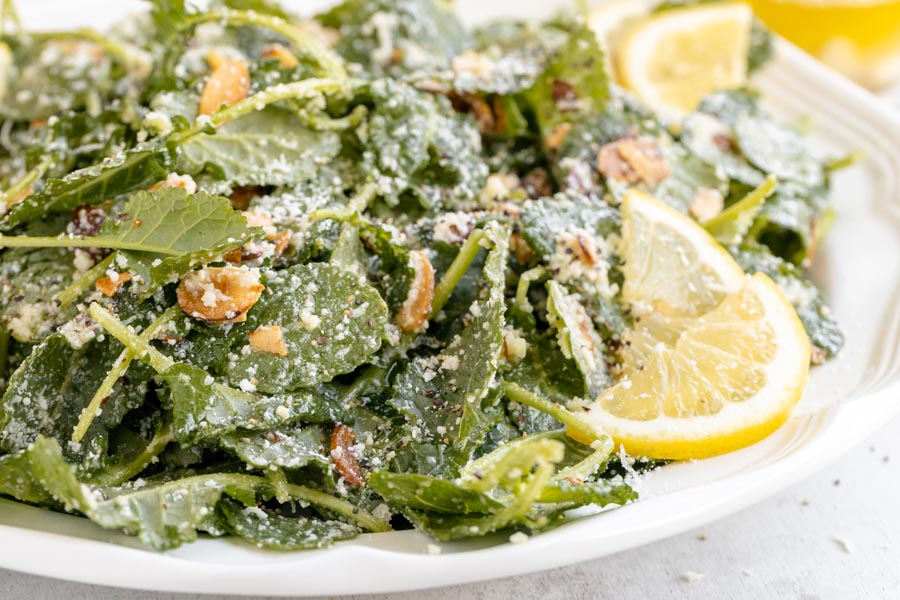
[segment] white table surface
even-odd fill
[[[733,516],[685,534],[610,557],[544,573],[486,583],[409,593],[352,597],[370,600],[481,600],[509,598],[520,600],[689,599],[740,600],[748,599],[857,600],[900,598],[900,419],[896,420],[846,457],[783,494]],[[205,596],[138,592],[76,584],[0,570],[0,599],[135,600],[186,600]]]

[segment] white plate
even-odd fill
[[[776,61],[756,80],[772,109],[785,119],[813,118],[816,147],[839,152],[862,148],[868,156],[860,165],[835,177],[833,197],[840,216],[819,256],[814,277],[828,293],[835,313],[847,332],[847,347],[839,359],[815,371],[801,408],[781,430],[755,446],[722,457],[666,467],[646,478],[641,487],[642,500],[626,507],[583,518],[514,546],[499,536],[484,540],[442,545],[440,556],[427,553],[428,539],[413,531],[366,535],[324,551],[281,553],[260,550],[240,541],[204,539],[165,555],[148,551],[132,538],[97,528],[85,520],[0,500],[0,567],[90,583],[165,591],[304,596],[398,591],[476,581],[538,571],[606,555],[667,537],[742,509],[793,484],[831,463],[900,411],[900,182],[900,117],[873,96],[836,75],[786,43],[779,43]],[[47,28],[92,23],[101,26],[135,4],[110,5],[109,1],[33,2],[23,7],[27,24]],[[540,13],[541,2],[515,2],[516,15]],[[491,11],[510,12],[513,2],[490,3]],[[469,0],[458,3],[471,14],[478,3]]]

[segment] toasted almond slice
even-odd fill
[[[113,297],[124,284],[132,279],[132,275],[126,272],[126,273],[118,273],[115,279],[108,276],[100,279],[95,282],[96,289],[108,297]]]
[[[424,252],[418,250],[410,252],[410,262],[415,274],[407,296],[397,316],[397,324],[402,331],[412,332],[422,330],[427,321],[427,317],[431,310],[435,285],[433,268]]]
[[[190,273],[183,278],[177,289],[178,305],[190,316],[204,321],[217,323],[240,322],[246,319],[246,313],[259,299],[265,287],[259,281],[259,274],[246,268],[232,266],[224,267],[209,267]]]
[[[223,258],[226,262],[238,265],[242,264],[243,258],[243,247],[238,247],[224,254]]]
[[[250,89],[250,78],[247,65],[243,60],[224,58],[212,52],[208,59],[213,69],[203,90],[198,111],[200,115],[210,115],[224,105],[231,105],[247,97]]]
[[[249,227],[260,227],[264,229],[271,227],[274,227],[275,224],[272,218],[268,215],[262,212],[245,210],[242,214],[246,220]]]
[[[264,58],[273,58],[278,60],[280,69],[287,69],[296,67],[299,63],[299,62],[295,55],[288,50],[285,46],[276,43],[266,45],[262,50],[261,55]]]
[[[248,334],[250,346],[254,351],[266,353],[284,357],[289,354],[285,345],[281,326],[274,326],[262,326]]]
[[[355,435],[353,429],[343,424],[338,424],[333,430],[331,437],[331,458],[335,468],[347,483],[359,487],[366,485],[359,467],[358,461],[352,451]]]
[[[165,188],[176,187],[185,189],[188,194],[193,194],[197,192],[198,187],[194,179],[188,174],[183,175],[176,173],[170,173],[165,180],[153,184],[149,189],[150,192],[155,192]]]
[[[287,248],[290,243],[292,235],[290,231],[280,231],[267,236],[269,240],[275,243],[275,247],[274,249],[276,254],[282,254]]]

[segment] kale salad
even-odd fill
[[[288,550],[319,548],[360,534],[414,528],[442,542],[500,532],[515,540],[562,524],[574,508],[627,504],[637,498],[629,478],[667,457],[632,457],[576,407],[613,385],[636,313],[622,297],[621,204],[629,190],[639,189],[704,226],[747,273],[764,272],[782,288],[807,332],[816,364],[838,353],[844,340],[820,293],[804,274],[833,215],[828,203],[830,174],[850,161],[811,154],[799,133],[772,120],[751,88],[714,93],[678,123],[657,116],[615,82],[595,33],[575,14],[540,23],[505,21],[469,28],[440,0],[351,0],[304,20],[265,0],[218,0],[202,10],[182,0],[154,0],[110,31],[23,32],[6,1],[0,70],[0,496],[84,516],[103,528],[122,529],[161,551],[208,536],[237,536],[262,547]],[[747,64],[759,68],[771,53],[768,33],[755,24]]]

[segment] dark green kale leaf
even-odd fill
[[[578,295],[568,292],[564,286],[555,280],[549,280],[547,284],[548,295],[547,308],[548,318],[556,331],[559,346],[565,357],[573,359],[582,375],[584,384],[580,397],[595,398],[602,391],[611,384],[611,377],[606,366],[605,345],[588,314]]]
[[[486,283],[485,297],[476,301],[469,309],[471,318],[463,329],[438,356],[420,357],[409,362],[399,374],[393,385],[395,392],[389,403],[408,419],[409,425],[417,432],[407,449],[414,454],[420,454],[431,458],[426,474],[446,476],[455,472],[472,454],[501,415],[490,407],[489,397],[498,369],[504,340],[505,306],[504,298],[509,232],[505,227],[493,226],[489,235],[494,247],[488,254],[483,272]]]
[[[73,347],[65,335],[53,334],[37,346],[11,377],[8,387],[0,403],[0,447],[6,452],[23,451],[41,435],[63,440],[69,440],[82,411],[86,407],[121,350],[109,341],[85,341],[80,347]],[[107,460],[106,454],[109,430],[118,425],[128,411],[143,403],[147,392],[148,373],[142,365],[132,365],[124,379],[117,383],[101,414],[94,421],[81,444],[66,445],[66,455],[88,469],[99,467]]]
[[[419,70],[433,71],[448,67],[452,58],[471,46],[469,36],[456,16],[445,3],[438,0],[348,0],[318,17],[323,25],[337,30],[342,36],[335,49],[348,61],[362,65],[365,73],[381,76],[388,73],[396,75]]]
[[[558,345],[555,332],[551,330],[538,331],[532,326],[519,330],[527,345],[526,355],[501,374],[504,380],[512,382],[551,400],[557,403],[563,404],[584,394],[583,378],[574,361],[565,357]],[[560,429],[564,426],[551,416],[524,405],[508,407],[510,420],[523,434],[529,434]]]
[[[764,175],[747,161],[735,143],[733,131],[727,119],[704,111],[704,106],[717,104],[717,94],[706,99],[700,109],[685,119],[680,140],[693,155],[703,160],[711,168],[718,169],[722,174],[733,182],[750,189],[763,183]],[[723,98],[722,104],[726,104]]]
[[[389,334],[390,315],[383,299],[362,277],[334,265],[316,263],[295,266],[286,270],[268,272],[265,282],[268,290],[254,307],[246,323],[236,326],[237,330],[248,334],[260,326],[280,326],[287,354],[283,356],[258,351],[242,352],[228,367],[228,380],[237,386],[243,380],[256,381],[255,387],[265,393],[277,393],[332,380],[335,376],[350,372],[371,358]]]
[[[567,462],[567,444],[562,442],[560,433],[543,433],[514,440],[467,464],[456,481],[450,484],[464,490],[478,491],[500,504],[487,514],[468,514],[462,510],[450,515],[449,509],[453,503],[445,501],[447,494],[461,496],[464,492],[452,490],[442,485],[436,495],[428,485],[418,489],[423,504],[431,502],[440,507],[440,511],[414,508],[409,506],[399,508],[418,529],[440,540],[450,540],[483,535],[515,525],[533,532],[553,526],[561,522],[563,511],[596,501],[601,505],[614,502],[626,502],[635,496],[624,489],[617,489],[617,483],[594,485],[593,478],[597,470],[601,469],[613,443],[607,438],[605,446],[580,461],[556,471],[556,467]],[[576,491],[568,486],[589,485],[585,490]],[[583,456],[583,452],[579,450],[576,455]],[[589,482],[580,485],[577,480]]]
[[[92,489],[80,483],[72,467],[64,460],[57,441],[40,436],[29,454],[32,472],[53,497],[65,504],[68,510],[77,510],[102,527],[109,529],[120,529],[137,536],[145,543],[157,550],[168,550],[196,540],[198,532],[214,525],[215,507],[224,493],[248,503],[254,503],[261,479],[239,474],[224,473],[186,477],[169,481],[148,481],[115,488]]]
[[[763,272],[773,279],[785,293],[797,312],[813,346],[813,362],[819,363],[836,355],[844,345],[844,336],[827,305],[825,297],[802,273],[796,266],[774,255],[765,246],[745,244],[739,247],[729,248],[732,254],[743,269],[749,273]]]
[[[399,509],[409,509],[451,514],[490,513],[502,508],[502,504],[483,493],[464,487],[453,481],[411,473],[400,473],[383,470],[372,473],[367,484],[388,502]]]
[[[410,86],[394,80],[384,79],[371,82],[359,91],[359,100],[373,104],[365,129],[359,132],[363,149],[361,170],[378,184],[378,193],[389,205],[396,205],[404,195],[410,195],[426,208],[434,209],[472,206],[482,191],[488,170],[481,157],[481,138],[476,128],[467,117],[455,114],[447,99],[421,92]]]
[[[217,504],[217,511],[224,519],[225,525],[230,532],[260,547],[281,550],[292,550],[315,549],[327,547],[335,542],[355,538],[361,531],[358,527],[340,521],[330,520],[321,520],[310,517],[289,517],[255,507],[246,507],[238,502],[225,498]]]
[[[340,396],[333,391],[329,392],[323,389],[299,390],[293,393],[270,396],[262,396],[216,383],[214,378],[200,368],[177,362],[157,376],[167,385],[170,391],[175,437],[181,443],[191,443],[218,438],[238,429],[265,430],[286,426],[295,421],[314,422],[338,422],[346,416],[344,407],[339,404]]]
[[[0,262],[0,322],[15,340],[26,343],[38,343],[58,326],[74,317],[75,307],[60,308],[53,300],[54,296],[72,282],[75,271],[71,251],[63,248],[13,248],[5,251]]]
[[[604,237],[618,230],[620,217],[617,210],[599,198],[577,194],[557,194],[555,197],[526,202],[520,216],[522,228],[521,234],[540,260],[547,261],[556,252],[558,239],[561,235],[574,229],[582,229],[599,237]]]
[[[6,226],[11,227],[40,218],[51,212],[68,212],[79,206],[87,204],[97,204],[133,191],[145,188],[165,178],[169,171],[163,166],[168,158],[161,147],[148,144],[140,144],[128,150],[112,155],[98,164],[75,171],[57,179],[49,179],[42,190],[15,204],[6,217]]]
[[[657,141],[667,136],[657,120],[632,98],[618,88],[612,86],[609,98],[601,110],[594,114],[584,115],[572,121],[570,129],[552,155],[553,171],[562,190],[582,194],[590,194],[604,183],[597,169],[599,151],[602,146],[626,137],[650,138]]]
[[[827,188],[809,188],[790,181],[778,182],[773,194],[768,197],[762,206],[757,219],[747,235],[765,245],[776,255],[796,265],[808,265],[808,261],[814,249],[818,223],[825,218],[828,204]]]
[[[308,425],[289,425],[264,431],[243,430],[239,429],[219,437],[219,443],[239,457],[247,464],[260,469],[276,467],[294,469],[313,464],[327,469],[330,461],[324,450],[325,433],[320,427]]]
[[[107,219],[96,237],[97,247],[103,247],[107,242],[112,247],[120,247],[117,266],[140,277],[139,288],[144,294],[174,281],[197,265],[219,259],[225,253],[259,236],[262,232],[249,226],[239,211],[234,210],[226,198],[208,195],[203,192],[189,194],[181,187],[169,187],[153,193],[141,191],[133,195],[126,204],[120,217]]]
[[[26,449],[15,453],[0,456],[0,494],[12,497],[24,502],[35,504],[41,504],[51,500],[51,496],[37,479],[31,469],[30,455],[34,450]]]
[[[723,178],[716,166],[708,163],[690,152],[682,145],[676,142],[672,142],[663,146],[664,156],[672,171],[670,176],[657,185],[646,190],[656,198],[663,201],[682,212],[687,213],[699,190],[704,189],[718,192],[724,196],[728,191],[728,180]]]
[[[539,75],[532,88],[524,94],[534,113],[541,133],[545,140],[561,124],[577,121],[584,117],[602,113],[610,96],[608,76],[605,70],[603,52],[593,31],[583,24],[573,24],[565,28],[568,34],[565,43],[558,47],[549,59],[543,72]]]
[[[743,113],[738,116],[734,124],[734,135],[737,146],[750,163],[765,173],[774,175],[781,181],[789,181],[808,188],[821,187],[825,181],[825,172],[821,163],[816,159],[796,132],[777,123],[768,114],[760,113]]]
[[[63,36],[54,39],[42,40],[22,38],[20,43],[13,44],[13,58],[12,65],[4,69],[4,76],[8,86],[0,103],[0,114],[4,121],[41,121],[70,110],[85,110],[89,103],[96,107],[113,91],[116,81],[112,71],[113,60],[95,44]]]
[[[180,147],[175,164],[176,170],[194,175],[207,172],[232,186],[298,185],[317,176],[320,165],[333,159],[340,152],[340,139],[336,132],[314,131],[305,127],[293,113],[277,107],[269,107],[261,111],[254,111],[227,123],[211,134],[203,133],[192,138]]]

